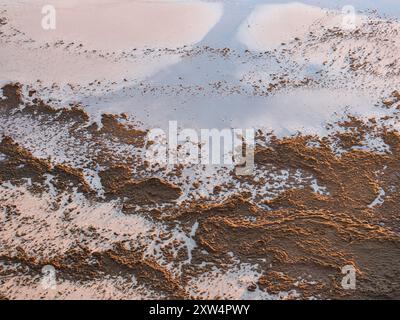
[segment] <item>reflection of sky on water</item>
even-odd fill
[[[304,0],[300,1],[284,0],[224,0],[224,14],[220,22],[214,29],[217,29],[220,36],[223,33],[226,36],[224,40],[231,39],[239,26],[257,6],[265,4],[284,4],[296,2],[302,3],[319,7],[340,10],[345,6],[350,5],[355,7],[356,11],[365,10],[377,10],[382,15],[386,15],[390,17],[400,18],[400,5],[399,0],[382,0],[378,1],[374,0]],[[213,45],[214,41],[218,41],[222,40],[219,36],[214,34],[212,30],[204,40],[203,42]],[[228,45],[235,45],[231,41]],[[219,1],[209,1],[212,2],[221,2]]]
[[[334,118],[335,112],[342,114],[347,107],[358,115],[372,116],[380,113],[373,106],[376,101],[367,99],[362,91],[354,90],[345,91],[313,90],[304,90],[295,90],[289,94],[283,92],[269,97],[209,94],[205,96],[193,96],[189,94],[133,94],[128,97],[123,94],[113,94],[103,111],[112,112],[132,112],[139,119],[151,126],[165,127],[170,120],[177,120],[179,125],[198,128],[219,127],[266,127],[274,130],[279,135],[293,134],[298,130],[309,133],[324,133],[324,123]],[[155,87],[160,86],[197,85],[206,87],[210,83],[220,80],[224,80],[233,85],[240,85],[237,75],[242,70],[254,67],[254,61],[243,62],[233,59],[211,59],[205,54],[184,59],[179,63],[167,68],[148,80],[148,83]],[[220,48],[227,47],[242,51],[246,48],[237,39],[238,28],[258,5],[272,3],[289,3],[294,1],[269,1],[251,0],[247,1],[224,1],[224,13],[220,21],[198,45]],[[301,3],[339,10],[345,5],[354,5],[356,10],[377,9],[380,13],[400,16],[400,9],[395,0],[377,1],[306,0]],[[302,71],[314,76],[323,66],[310,63]],[[273,72],[276,67],[273,60],[268,67],[268,72]]]
[[[300,2],[306,4],[322,7],[334,9],[339,9],[346,5],[352,5],[358,10],[376,9],[382,14],[388,14],[388,15],[400,17],[400,6],[398,0],[378,0],[380,1],[372,0],[303,0],[299,1],[289,0],[242,0],[232,1],[228,0],[222,2],[229,3],[244,3],[251,4],[252,6],[260,4],[268,4],[270,3],[275,4],[296,2]]]

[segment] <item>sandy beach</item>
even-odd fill
[[[400,11],[395,1],[386,0],[373,5],[354,0],[353,13],[344,1],[292,1],[87,0],[0,0],[0,299],[232,299],[236,300],[337,299],[400,299],[400,161]],[[233,144],[239,140],[239,154],[246,153],[246,163],[222,162],[223,155],[236,161],[236,151],[224,136],[215,147],[221,162],[204,163],[203,152],[212,139],[203,142],[201,134],[213,131],[217,133],[246,132],[250,137],[233,137]],[[55,29],[43,29],[43,6],[55,8]],[[354,287],[345,287],[346,269],[354,272]],[[157,149],[165,158],[147,155],[158,143],[165,147]],[[151,133],[166,133],[162,140]],[[232,147],[232,155],[219,147]]]

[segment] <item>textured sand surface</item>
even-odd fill
[[[299,3],[279,4],[257,1],[242,2],[136,1],[54,1],[59,11],[60,28],[53,33],[44,33],[37,23],[42,1],[0,1],[0,299],[277,299],[376,299],[400,297],[400,229],[399,206],[400,136],[399,131],[400,103],[399,20],[369,11],[359,12],[355,30],[342,30],[340,8],[323,8]],[[165,128],[171,120],[178,120],[179,126],[195,128],[256,128],[255,165],[251,176],[237,176],[234,165],[206,166],[197,164],[153,165],[145,157],[150,142],[146,131],[155,127]],[[356,290],[343,290],[341,269],[347,265],[355,266],[357,278]],[[48,269],[55,272],[55,283],[49,282]],[[389,1],[382,1],[380,10],[394,5]]]

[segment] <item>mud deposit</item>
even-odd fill
[[[29,76],[11,80],[2,85],[0,105],[0,299],[292,299],[400,299],[400,134],[398,130],[400,111],[400,64],[398,60],[400,32],[398,21],[371,16],[353,31],[343,32],[328,24],[334,22],[333,14],[313,9],[323,28],[314,23],[286,43],[253,44],[262,30],[251,31],[240,23],[240,38],[248,47],[240,46],[234,41],[219,47],[207,45],[214,42],[212,35],[196,45],[176,45],[172,48],[139,48],[125,53],[83,52],[88,48],[49,42],[45,50],[39,40],[24,41],[25,34],[14,27],[6,5],[0,12],[0,44],[9,50],[14,44],[35,53],[54,49],[72,57],[100,58],[114,65],[129,63],[136,59],[178,56],[181,62],[167,72],[146,79],[122,73],[120,79],[108,84],[94,75],[89,82],[54,84],[31,80],[36,74],[24,67]],[[247,100],[246,112],[240,111],[247,126],[253,119],[245,117],[251,113],[256,119],[255,167],[251,176],[238,176],[233,167],[193,165],[153,166],[146,161],[147,134],[158,114],[155,103],[166,104],[159,111],[161,118],[175,108],[185,115],[184,125],[195,119],[197,108],[185,109],[202,101],[225,98],[236,106]],[[205,61],[217,61],[226,69],[195,79],[187,77]],[[353,266],[356,271],[356,288],[350,291],[342,287],[343,266]],[[49,267],[55,272],[55,284],[49,287],[43,281]],[[315,94],[298,106],[291,103],[303,95]],[[230,72],[231,64],[244,66],[234,77]],[[331,52],[322,61],[317,53]],[[135,106],[127,111],[125,101],[129,101]],[[261,110],[256,106],[262,102],[269,106]],[[282,108],[276,107],[275,102],[284,101]],[[148,107],[142,114],[141,102]],[[324,89],[331,95],[319,95]],[[276,9],[282,15],[285,7]]]

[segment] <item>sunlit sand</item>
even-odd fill
[[[87,84],[93,80],[121,81],[122,79],[143,78],[151,75],[163,68],[180,60],[178,55],[171,54],[165,57],[132,57],[133,53],[146,49],[171,48],[190,46],[200,41],[218,21],[222,13],[222,6],[218,3],[166,1],[144,1],[110,0],[94,1],[90,0],[78,1],[57,0],[52,2],[57,11],[57,26],[55,30],[44,30],[41,25],[42,14],[40,9],[49,2],[39,1],[22,1],[7,7],[9,23],[20,32],[20,42],[4,44],[0,49],[2,78],[12,81],[34,82],[39,79],[48,85],[53,83],[78,85]],[[125,59],[117,59],[122,54]]]
[[[353,20],[348,20],[340,1],[326,0],[297,2],[264,0],[233,1],[145,0],[0,0],[0,299],[244,299],[248,300],[293,299],[399,299],[400,241],[400,132],[400,12],[396,1],[355,1]],[[231,132],[250,131],[250,139],[233,138],[241,143],[235,151],[246,151],[246,163],[223,163],[217,158],[233,144]],[[189,162],[207,150],[207,142],[196,138],[211,130],[214,163]],[[42,29],[42,6],[52,4],[56,10],[57,21],[55,30]],[[343,284],[343,270],[352,270],[357,278],[357,290],[347,290]],[[158,140],[151,136],[152,130],[166,134]],[[157,155],[147,152],[153,147],[159,151]],[[55,273],[51,280],[47,276],[52,269]],[[170,162],[176,152],[181,157]]]

